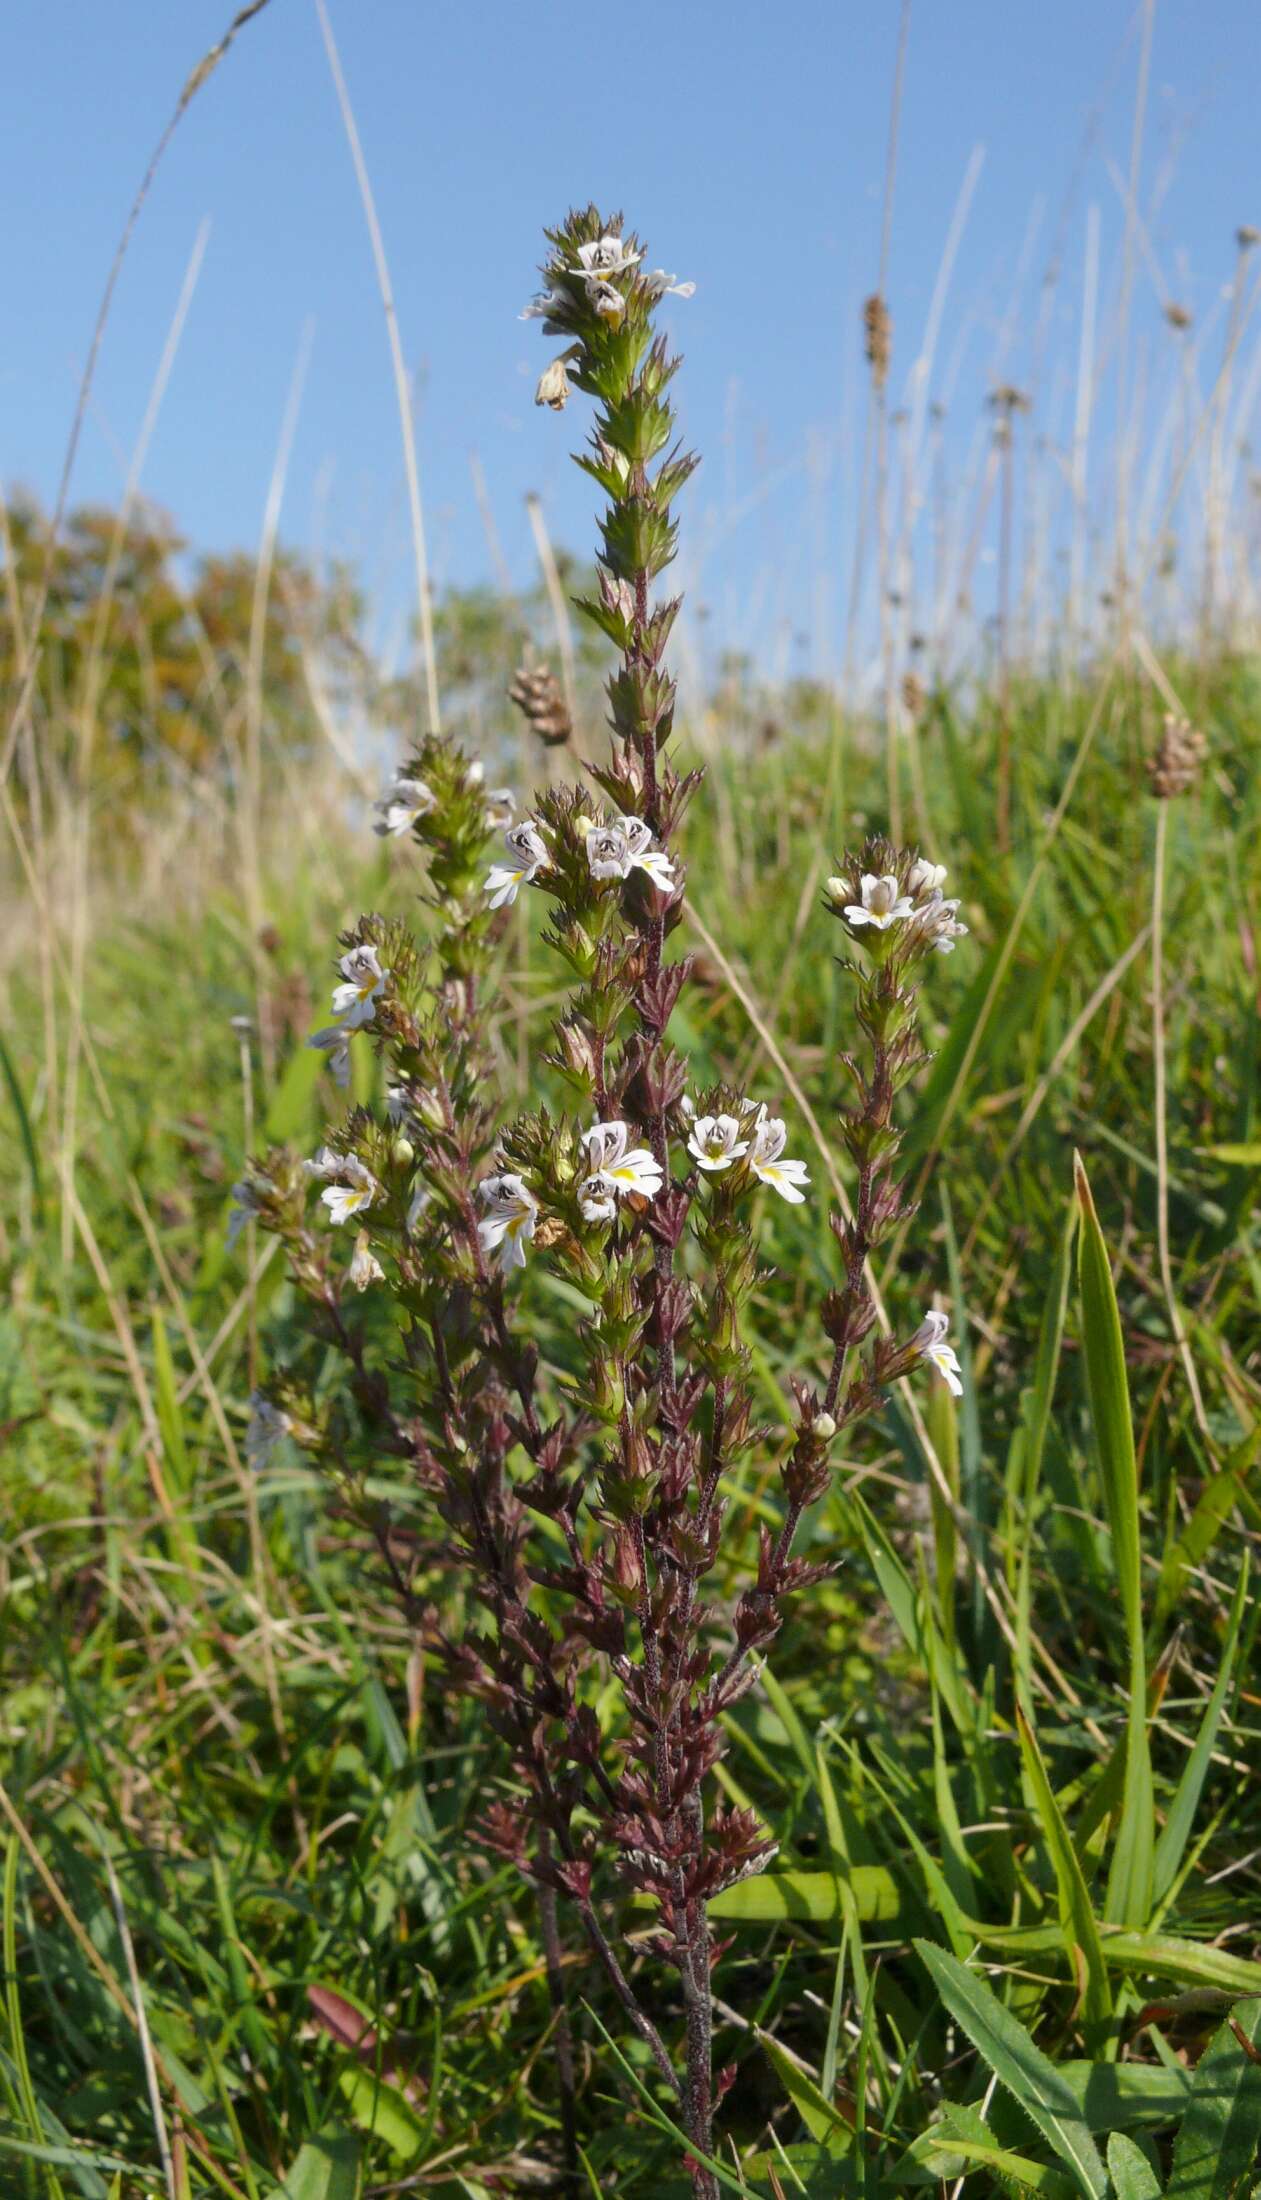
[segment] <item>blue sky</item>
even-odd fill
[[[533,569],[525,495],[537,490],[557,540],[590,544],[593,492],[566,456],[583,424],[532,405],[548,341],[516,315],[533,288],[542,225],[579,198],[625,208],[657,261],[699,285],[669,316],[688,359],[678,386],[687,433],[705,457],[686,510],[691,577],[720,634],[804,664],[830,660],[849,579],[863,396],[858,309],[874,282],[898,10],[891,0],[675,0],[587,14],[571,0],[329,0],[377,199],[407,357],[417,374],[420,465],[436,580],[478,580],[492,569],[472,468],[480,461],[503,554],[518,577]],[[77,500],[117,496],[201,222],[211,223],[205,257],[144,470],[144,487],[200,546],[256,540],[288,392],[307,328],[311,346],[283,511],[286,538],[359,560],[386,633],[410,599],[406,506],[386,337],[361,210],[312,0],[271,0],[185,115],[143,216],[117,294],[74,484]],[[1117,295],[1142,15],[1116,0],[917,0],[912,9],[890,261],[895,402],[921,345],[944,244],[969,166],[980,162],[942,316],[932,392],[946,396],[959,469],[993,381],[1028,376],[1039,297],[1053,257],[1063,269],[1050,306],[1046,400],[1053,427],[1071,407],[1088,209],[1099,208],[1101,385],[1106,384],[1108,315]],[[228,0],[44,0],[8,18],[0,90],[4,339],[0,351],[0,477],[52,497],[104,274],[140,173],[190,67],[226,27]],[[1202,321],[1222,311],[1239,221],[1261,221],[1256,125],[1261,19],[1252,0],[1166,0],[1156,14],[1139,198],[1161,284]],[[1134,284],[1139,327],[1159,328],[1151,266],[1140,252]]]

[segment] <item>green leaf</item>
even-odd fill
[[[1213,2038],[1197,2066],[1187,2107],[1175,2143],[1165,2200],[1229,2200],[1248,2171],[1255,2172],[1261,2145],[1261,2055],[1255,2061],[1241,2042],[1246,2041],[1255,2055],[1261,2041],[1261,1997],[1239,2005]]]
[[[1,1035],[0,1038],[0,1068],[9,1091],[18,1122],[19,1137],[31,1176],[33,1201],[36,1220],[41,1219],[42,1205],[42,1181],[38,1148],[26,1103],[13,1061]]]
[[[1166,1548],[1156,1592],[1155,1613],[1158,1624],[1165,1620],[1177,1604],[1185,1576],[1204,1562],[1241,1497],[1261,1449],[1261,1421],[1227,1459],[1221,1470],[1207,1478],[1183,1533]]]
[[[1107,2163],[1117,2200],[1161,2200],[1160,2181],[1146,2156],[1135,2142],[1122,2132],[1114,2132],[1107,2143]]]
[[[153,1354],[155,1404],[166,1459],[178,1491],[185,1495],[190,1487],[191,1476],[174,1364],[162,1311],[156,1305],[153,1309],[151,1325]]]
[[[362,2142],[351,2133],[326,2133],[304,2142],[293,2164],[282,2181],[269,2196],[267,2200],[358,2200],[362,2165]]]
[[[989,1986],[954,1957],[929,1942],[917,1939],[914,1944],[945,2006],[989,2066],[1071,2170],[1077,2188],[1090,2200],[1103,2200],[1107,2190],[1107,2173],[1071,2087],[1036,2045],[1019,2021],[1000,2003]]]
[[[1222,1718],[1246,1606],[1249,1577],[1249,1556],[1245,1549],[1240,1575],[1228,1620],[1218,1674],[1202,1718],[1195,1745],[1184,1766],[1166,1821],[1156,1845],[1153,1867],[1153,1890],[1155,1902],[1162,1902],[1174,1884],[1190,1834]]]
[[[1174,2125],[1183,2113],[1190,2088],[1191,2074],[1180,2065],[1168,2068],[1138,2063],[1093,2062],[1069,2060],[1056,2065],[1080,2103],[1085,2121],[1092,2132],[1101,2133],[1147,2126]]]
[[[1060,2200],[1075,2189],[1062,2172],[1003,2147],[973,2104],[947,2104],[939,2122],[918,2136],[892,2171],[895,2184],[936,2182],[956,2179],[974,2169],[987,2169],[1006,2192],[1018,2194],[1030,2192],[1042,2195],[1044,2200]]]
[[[1081,1865],[1051,1787],[1032,1724],[1019,1703],[1016,1712],[1022,1755],[1034,1803],[1055,1874],[1065,1946],[1074,1969],[1074,1950],[1080,1950],[1085,1970],[1083,2008],[1088,2034],[1087,2044],[1096,2044],[1110,2017],[1112,2002],[1098,1929]]]
[[[813,1923],[844,1922],[844,1910],[838,1891],[837,1872],[789,1871],[762,1874],[741,1882],[717,1895],[708,1905],[709,1915],[732,1922],[759,1923],[792,1920]],[[905,1900],[893,1873],[881,1866],[851,1865],[844,1872],[859,1920],[866,1922],[892,1922],[903,1917]]]
[[[1080,1216],[1078,1267],[1083,1349],[1103,1494],[1129,1647],[1128,1719],[1125,1782],[1105,1905],[1108,1921],[1141,1927],[1151,1911],[1154,1802],[1146,1716],[1146,1677],[1141,1594],[1141,1554],[1137,1471],[1121,1324],[1108,1256],[1081,1157],[1073,1157]]]
[[[840,2112],[825,2096],[817,2085],[775,2037],[755,2027],[755,2033],[812,2138],[821,2141],[835,2134],[843,2134],[848,2141],[852,2136],[850,2126]]]
[[[424,2122],[399,2089],[366,2069],[347,2065],[339,2074],[339,2083],[352,2118],[359,2129],[382,2140],[399,2161],[411,2163],[427,2135]]]

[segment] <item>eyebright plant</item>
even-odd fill
[[[543,791],[515,823],[505,790],[487,794],[480,763],[434,735],[422,741],[380,803],[380,832],[409,836],[427,857],[428,939],[372,914],[343,937],[329,1025],[312,1039],[345,1082],[353,1046],[372,1045],[385,1068],[385,1108],[354,1108],[314,1161],[274,1151],[237,1187],[238,1209],[281,1237],[320,1334],[348,1362],[348,1397],[281,1374],[255,1403],[248,1445],[256,1462],[289,1436],[338,1483],[342,1506],[367,1526],[397,1594],[457,1687],[480,1698],[504,1747],[501,1788],[477,1835],[535,1884],[557,2013],[563,2120],[571,2166],[576,2129],[556,1911],[566,1905],[668,2092],[697,2194],[713,2196],[714,2108],[734,2073],[713,2071],[709,1901],[766,1862],[776,1844],[756,1816],[715,1792],[724,1716],[756,1679],[751,1659],[775,1638],[788,1597],[806,1592],[825,1569],[792,1554],[802,1516],[827,1488],[836,1443],[879,1406],[884,1389],[925,1362],[961,1388],[945,1314],[932,1310],[906,1342],[877,1334],[868,1263],[902,1217],[895,1101],[922,1061],[915,1007],[920,976],[964,931],[937,864],[873,838],[827,883],[858,1032],[838,1127],[856,1178],[851,1212],[833,1215],[839,1279],[821,1302],[819,1342],[794,1384],[795,1425],[777,1432],[754,1423],[748,1332],[764,1193],[798,1205],[812,1196],[808,1169],[770,1098],[725,1085],[697,1091],[669,1030],[692,960],[671,950],[687,895],[679,828],[703,776],[673,764],[675,685],[663,661],[679,600],[653,594],[676,549],[674,502],[697,462],[676,444],[670,391],[678,363],[653,323],[664,296],[692,289],[644,266],[639,240],[589,207],[550,233],[543,292],[526,311],[566,344],[538,393],[558,410],[573,389],[595,401],[595,426],[578,462],[605,493],[596,594],[579,606],[615,645],[608,687],[612,753],[582,784]],[[544,1063],[551,1103],[505,1122],[496,1104],[489,1012],[498,947],[523,891],[547,904],[546,942],[571,979]],[[714,1592],[739,1566],[744,1542],[728,1535],[728,1483],[749,1455],[779,1480],[779,1513],[733,1601]],[[542,1364],[531,1269],[547,1269],[580,1308],[565,1369]],[[401,1535],[391,1507],[368,1493],[369,1474],[412,1478],[430,1509],[432,1536]],[[402,1343],[387,1368],[368,1349],[358,1293],[388,1292]],[[623,1896],[647,1897],[656,1970],[629,1956],[616,1921]]]

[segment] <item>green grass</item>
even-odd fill
[[[1159,699],[1118,676],[1084,694],[1033,685],[1012,701],[1013,847],[995,847],[995,709],[938,706],[921,730],[926,850],[947,864],[972,934],[935,974],[926,1009],[934,1054],[906,1123],[921,1212],[883,1279],[894,1320],[912,1326],[935,1289],[951,1298],[969,1385],[958,1415],[935,1395],[929,1428],[957,1513],[930,1484],[917,1434],[895,1403],[808,1523],[802,1546],[836,1570],[792,1612],[763,1686],[730,1719],[723,1783],[762,1812],[781,1845],[771,1871],[724,1896],[721,2057],[739,2070],[726,2112],[730,2190],[873,2194],[969,2174],[973,2190],[1140,2190],[1145,2146],[1193,2200],[1195,2130],[1250,2131],[1249,2063],[1222,2013],[1255,2034],[1258,1801],[1257,1596],[1240,1571],[1261,1525],[1261,1252],[1256,981],[1261,755],[1255,666],[1176,667],[1212,744],[1205,783],[1171,806],[1165,928],[1170,1226],[1175,1293],[1205,1401],[1198,1426],[1158,1270],[1150,924],[1155,811],[1141,766],[1160,726]],[[232,1017],[265,1006],[269,1046],[251,1050],[248,1104],[257,1128],[311,1150],[335,1096],[300,1036],[320,1019],[336,931],[362,906],[407,911],[416,892],[409,857],[341,824],[315,865],[287,847],[279,815],[265,853],[265,901],[280,941],[256,963],[234,888],[212,875],[176,916],[142,902],[97,927],[88,952],[84,1019],[101,1083],[82,1071],[74,1214],[52,1145],[44,1013],[33,954],[13,979],[4,1055],[6,1309],[0,1316],[5,1989],[0,2006],[0,2190],[18,2195],[484,2193],[547,2189],[559,2138],[548,1995],[529,1897],[467,1839],[499,1760],[478,1706],[443,1696],[325,1490],[284,1450],[256,1486],[240,1451],[254,1374],[311,1353],[278,1259],[256,1272],[223,1245],[228,1191],[244,1160],[247,1097]],[[687,834],[691,896],[719,948],[673,1026],[704,1079],[723,1072],[826,1126],[839,1097],[846,1001],[818,891],[844,844],[882,821],[883,761],[841,726],[832,740],[722,749]],[[591,2191],[686,2193],[646,2066],[576,1944],[571,1961]],[[824,1154],[813,1151],[811,1203],[766,1214],[757,1360],[761,1411],[775,1427],[833,1261]],[[553,977],[539,948],[513,943],[499,1028],[507,1092],[544,1031]],[[775,1501],[753,1460],[730,1491],[734,1555]],[[1176,2142],[1195,2060],[1209,2039],[1223,2081]],[[564,1308],[539,1299],[545,1351],[564,1361]],[[1094,1197],[1074,1246],[1076,1149]],[[55,994],[61,1061],[69,1003]]]

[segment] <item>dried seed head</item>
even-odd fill
[[[1243,224],[1236,230],[1236,242],[1240,251],[1245,253],[1261,241],[1261,229],[1252,224]]]
[[[864,302],[863,317],[865,340],[865,353],[876,387],[882,387],[887,375],[891,351],[891,316],[886,301],[879,293],[874,293]]]
[[[510,700],[517,705],[538,737],[548,746],[558,746],[569,742],[573,731],[572,720],[559,684],[553,672],[546,666],[531,666],[524,661],[515,675],[508,692]]]
[[[1166,800],[1190,790],[1197,779],[1208,748],[1205,736],[1184,717],[1167,714],[1159,743],[1147,766],[1152,793],[1160,800]]]
[[[912,720],[918,720],[923,713],[927,699],[926,691],[923,684],[914,671],[909,671],[904,675],[901,691],[903,706]]]
[[[1188,309],[1174,301],[1169,301],[1164,310],[1166,320],[1171,327],[1182,332],[1191,326],[1192,317]]]

